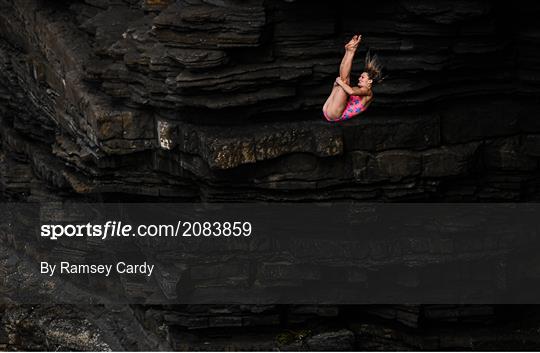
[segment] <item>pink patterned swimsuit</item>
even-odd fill
[[[347,105],[341,116],[337,119],[333,120],[328,117],[327,113],[323,110],[324,115],[327,120],[332,122],[339,121],[347,120],[361,113],[366,110],[366,107],[361,103],[362,99],[360,96],[350,95]]]

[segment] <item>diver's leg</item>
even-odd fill
[[[351,73],[353,60],[358,46],[361,40],[361,35],[355,35],[345,46],[345,53],[340,65],[340,77],[343,82],[350,85],[350,75]]]
[[[331,93],[327,99],[323,107],[323,112],[326,118],[330,120],[329,117],[334,115],[332,114],[329,115],[328,111],[328,107],[331,106],[332,106],[333,100],[339,86],[336,84],[335,83]]]
[[[336,84],[333,89],[323,108],[323,112],[328,120],[338,120],[341,116],[347,104],[348,98],[348,94],[344,91],[342,87]]]
[[[333,88],[330,95],[329,96],[326,101],[324,105],[324,107],[327,107],[328,103],[329,105],[331,101],[332,102],[334,96],[336,91],[339,86],[337,83],[334,83]]]
[[[347,104],[349,96],[342,87],[335,83],[331,93],[323,107],[323,111],[326,117],[330,117],[334,120],[340,118]],[[340,64],[340,77],[343,82],[350,85],[350,76],[352,68],[352,65],[355,53],[361,38],[361,36],[355,35],[345,47],[346,50],[343,58]]]
[[[350,76],[352,68],[353,58],[354,60],[355,51],[353,51],[347,50],[341,62],[340,66],[340,70],[339,72],[341,80],[348,85],[350,85]]]

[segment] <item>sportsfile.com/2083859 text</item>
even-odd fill
[[[122,221],[108,221],[102,224],[93,224],[89,222],[85,224],[45,224],[41,226],[41,237],[47,237],[53,240],[64,237],[97,237],[103,239],[110,237],[221,237],[241,237],[239,236],[247,237],[252,235],[253,228],[251,222],[247,221],[205,221],[201,222],[197,221],[179,221],[175,224],[142,224],[135,227]]]

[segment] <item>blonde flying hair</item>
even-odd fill
[[[383,67],[379,60],[377,55],[371,56],[370,50],[368,51],[365,58],[365,66],[364,71],[368,74],[369,78],[375,83],[380,83],[386,78],[382,76],[382,71]]]

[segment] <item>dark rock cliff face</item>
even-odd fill
[[[0,199],[38,201],[61,199],[199,201],[303,200],[466,201],[523,201],[540,199],[540,102],[540,33],[537,24],[540,6],[518,1],[503,6],[484,1],[334,1],[325,5],[307,1],[255,0],[63,0],[0,0]],[[334,307],[271,306],[187,307],[49,307],[1,306],[0,348],[49,349],[313,349],[486,349],[520,345],[538,347],[538,314],[529,309],[508,313],[505,308],[489,306]],[[323,119],[321,109],[337,75],[344,44],[353,33],[364,34],[353,70],[359,75],[367,48],[378,54],[386,69],[387,79],[375,88],[375,100],[366,113],[345,123],[331,124]],[[68,335],[61,335],[65,327],[80,327]],[[0,260],[12,261],[7,249]]]
[[[540,341],[538,330],[539,312],[528,307],[496,308],[489,306],[389,306],[346,307],[296,306],[278,307],[270,305],[250,306],[183,306],[161,307],[91,306],[87,305],[71,306],[46,305],[42,306],[8,306],[0,308],[2,327],[0,331],[0,347],[4,350],[19,350],[136,351],[140,350],[235,351],[307,351],[396,350],[496,350],[539,347]]]
[[[539,34],[534,25],[539,10],[528,6],[498,6],[484,1],[458,2],[395,1],[380,3],[341,2],[329,4],[315,4],[305,1],[1,1],[2,149],[0,186],[13,198],[45,194],[44,185],[81,195],[138,195],[185,200],[301,200],[324,199],[393,200],[520,200],[537,198],[540,125],[537,120]],[[332,124],[322,120],[321,108],[338,73],[344,42],[356,31],[365,35],[353,69],[359,74],[367,47],[378,54],[386,68],[387,80],[375,88],[375,101],[366,113],[346,123]]]

